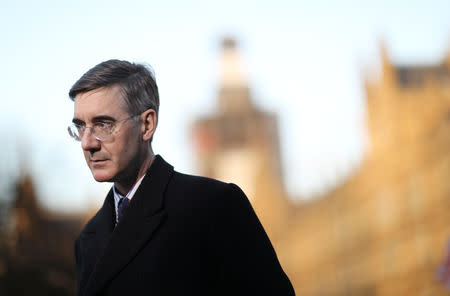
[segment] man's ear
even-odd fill
[[[157,117],[156,113],[153,109],[149,109],[147,110],[141,114],[142,127],[141,131],[142,133],[143,141],[150,141],[155,131],[157,124]]]

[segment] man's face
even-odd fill
[[[78,94],[75,99],[74,108],[74,123],[87,127],[81,140],[81,144],[85,158],[95,180],[101,182],[107,181],[118,182],[125,182],[129,179],[135,178],[135,175],[139,169],[140,155],[142,151],[144,143],[141,138],[139,125],[134,119],[124,120],[130,117],[130,114],[124,109],[120,90],[118,86],[113,86],[109,87],[96,89],[85,93]],[[88,128],[99,122],[118,122],[113,132],[110,137],[103,141],[99,141],[92,134],[92,129]]]

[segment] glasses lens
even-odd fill
[[[103,141],[105,140],[111,135],[113,127],[113,124],[109,123],[100,123],[95,125],[94,125],[92,129],[92,132],[96,139]]]
[[[73,124],[68,127],[68,132],[71,137],[77,141],[80,141],[81,138],[80,135],[78,128]]]

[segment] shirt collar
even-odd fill
[[[116,225],[118,222],[117,215],[118,209],[118,205],[119,201],[123,198],[127,198],[130,200],[132,199],[135,193],[139,187],[142,181],[145,176],[145,173],[135,184],[132,188],[126,195],[126,196],[121,195],[118,191],[116,191],[114,184],[113,187],[113,192],[116,217]]]
[[[145,176],[145,173],[135,184],[129,192],[124,196],[117,191],[116,192],[115,186],[113,186],[113,190],[115,202],[119,203],[118,202],[119,200],[124,197],[128,198],[130,200],[132,199],[135,193],[139,187],[142,181]]]

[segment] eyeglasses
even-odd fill
[[[86,130],[87,129],[91,129],[91,133],[94,138],[100,141],[104,141],[108,139],[112,134],[115,130],[118,125],[118,123],[126,121],[134,118],[140,115],[135,115],[124,119],[113,122],[96,122],[92,124],[94,125],[90,127],[84,126],[86,125],[81,125],[74,123],[68,126],[68,133],[73,139],[80,142]]]

